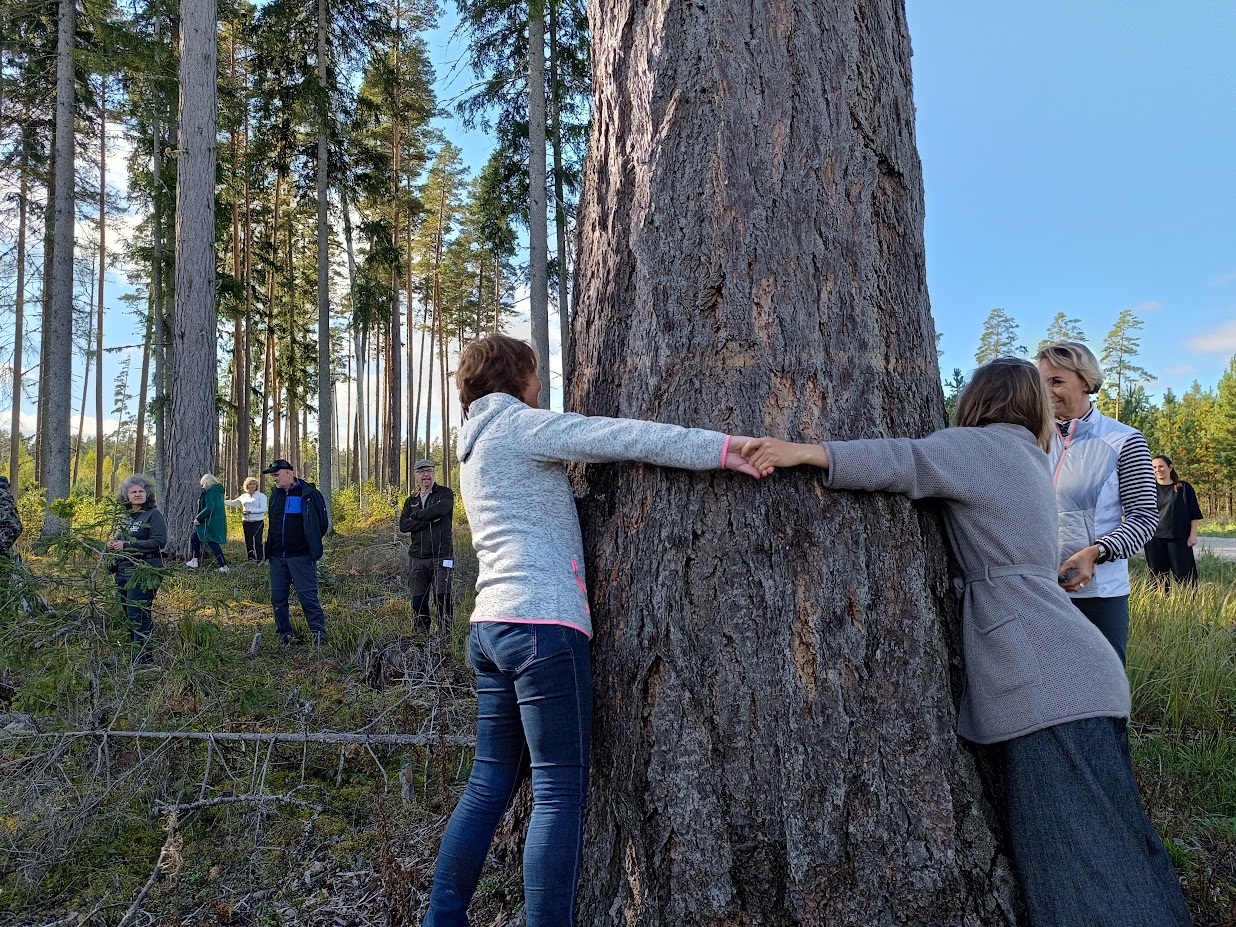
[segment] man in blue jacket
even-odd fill
[[[291,463],[283,459],[278,459],[262,472],[274,475],[275,485],[270,497],[268,539],[266,549],[270,570],[271,598],[280,645],[289,646],[296,640],[289,613],[289,586],[294,585],[315,645],[324,645],[327,641],[325,614],[319,599],[317,565],[323,553],[322,539],[329,529],[329,517],[323,496],[313,484],[298,478]]]

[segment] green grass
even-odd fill
[[[180,824],[179,863],[153,887],[147,907],[169,923],[205,906],[219,923],[284,924],[279,905],[330,904],[332,899],[382,897],[382,916],[417,921],[415,906],[432,876],[434,836],[454,803],[472,758],[469,750],[317,745],[266,747],[72,739],[0,739],[0,922],[45,923],[53,912],[100,910],[96,923],[115,923],[148,878],[165,839],[165,803],[265,791],[316,805],[221,805],[192,813]],[[157,664],[133,672],[111,580],[85,542],[103,530],[104,513],[85,503],[75,513],[82,540],[53,557],[27,554],[31,568],[50,581],[38,589],[23,589],[18,578],[0,576],[0,660],[15,691],[7,711],[34,714],[44,731],[95,729],[272,731],[469,730],[475,710],[471,676],[462,664],[476,567],[461,512],[457,519],[456,621],[447,646],[431,652],[413,626],[400,572],[405,554],[393,530],[393,500],[373,489],[364,496],[339,494],[341,535],[330,539],[320,573],[331,641],[327,647],[276,648],[266,568],[245,564],[239,539],[226,545],[232,573],[170,567],[156,600]],[[1198,927],[1236,926],[1236,563],[1201,557],[1202,585],[1195,594],[1165,594],[1146,581],[1144,562],[1134,562],[1129,670],[1135,704],[1130,739],[1145,802],[1179,869]],[[418,641],[406,679],[377,689],[366,681],[373,653],[398,637]],[[508,872],[487,876],[480,903],[509,906],[519,889]],[[235,905],[244,892],[271,885],[281,892],[246,914]],[[311,890],[302,881],[313,861],[327,868]],[[22,609],[19,600],[45,595],[52,608]],[[330,873],[371,872],[360,885]],[[263,646],[250,657],[250,643],[260,631]],[[306,631],[293,598],[293,620]]]
[[[1236,564],[1206,554],[1198,560],[1202,581],[1195,593],[1176,589],[1166,593],[1148,580],[1143,561],[1134,561],[1128,667],[1133,696],[1131,739],[1135,766],[1146,807],[1178,867],[1197,927],[1231,927],[1236,924]]]
[[[1204,521],[1200,527],[1199,534],[1204,536],[1219,537],[1236,537],[1236,522],[1214,522]]]

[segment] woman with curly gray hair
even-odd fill
[[[125,511],[114,538],[105,545],[113,554],[112,566],[121,602],[130,626],[132,640],[135,647],[133,661],[143,663],[152,662],[149,645],[153,627],[151,608],[159,583],[159,575],[138,567],[163,567],[163,552],[167,539],[166,521],[156,506],[153,486],[147,478],[135,473],[124,480],[118,490],[117,501]]]

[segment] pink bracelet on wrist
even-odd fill
[[[726,435],[723,444],[721,456],[720,468],[725,470],[727,460],[728,450],[732,435]]]

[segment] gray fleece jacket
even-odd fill
[[[631,460],[684,469],[703,470],[720,468],[728,437],[722,433],[643,421],[565,414],[531,408],[512,395],[493,392],[473,402],[459,435],[459,456],[462,462],[461,489],[479,565],[476,602],[471,620],[566,624],[592,636],[582,546],[574,494],[563,463],[569,461],[595,463]]]
[[[1025,427],[997,423],[982,428],[949,428],[922,439],[884,439],[826,443],[830,464],[824,480],[830,488],[896,492],[917,499],[931,497],[944,499],[949,540],[965,574],[953,582],[962,596],[962,627],[966,685],[959,712],[958,734],[979,744],[1004,741],[1064,722],[1099,716],[1127,717],[1130,709],[1129,684],[1118,655],[1058,584],[1059,553],[1056,496],[1048,457]]]

